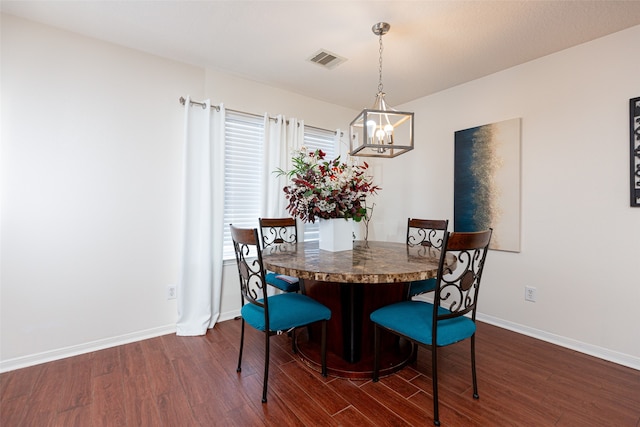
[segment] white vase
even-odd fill
[[[319,249],[334,252],[349,250],[353,250],[353,223],[352,219],[337,218],[335,219],[319,219]]]

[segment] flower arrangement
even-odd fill
[[[372,177],[365,174],[369,166],[365,161],[363,165],[352,165],[340,161],[340,157],[333,160],[325,160],[326,155],[322,150],[308,151],[304,146],[294,152],[292,159],[293,167],[288,173],[280,169],[275,172],[281,175],[287,175],[292,182],[283,189],[289,202],[287,209],[291,214],[306,222],[313,222],[317,219],[350,218],[357,222],[367,217],[366,196],[370,194],[375,194],[380,188],[372,183]]]

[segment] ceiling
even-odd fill
[[[564,1],[436,1],[159,1],[127,0],[59,1],[1,0],[0,11],[168,58],[229,73],[307,96],[358,110],[372,105],[378,88],[379,44],[370,27],[383,20],[391,25],[389,33],[383,37],[383,83],[389,105],[398,105],[636,25],[640,25],[640,1]],[[348,59],[334,69],[327,69],[307,60],[321,48]]]

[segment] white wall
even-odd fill
[[[214,103],[224,102],[227,107],[260,114],[267,112],[297,117],[312,125],[332,129],[346,125],[355,112],[263,85],[146,54],[2,14],[2,159],[2,201],[0,295],[0,371],[7,370],[147,337],[175,331],[176,303],[165,298],[166,287],[177,282],[179,276],[183,111],[177,98],[188,95],[197,100],[210,96]],[[226,266],[222,316],[233,317],[240,305],[235,262]]]
[[[402,110],[415,112],[416,149],[411,153],[383,163],[383,187],[372,223],[374,239],[402,240],[408,217],[453,218],[453,139],[455,131],[518,117],[522,118],[522,202],[521,253],[492,251],[488,257],[479,309],[485,320],[629,365],[640,369],[640,331],[637,308],[640,297],[640,209],[629,207],[629,99],[640,95],[640,57],[638,53],[640,25],[618,33],[454,88],[401,106]],[[524,302],[524,286],[537,287],[537,303]]]
[[[182,112],[177,100],[181,94],[204,94],[204,70],[7,16],[2,16],[2,208],[1,335],[0,358],[4,366],[27,364],[117,342],[175,330],[176,303],[165,298],[165,287],[177,281],[179,249]]]
[[[223,101],[227,108],[258,114],[270,113],[271,117],[281,113],[286,117],[293,117],[304,120],[307,125],[333,130],[340,127],[348,135],[348,127],[350,122],[357,113],[357,111],[335,105],[271,87],[257,82],[250,81],[212,70],[207,70],[206,85],[207,95],[215,105]],[[348,146],[349,140],[345,135],[342,140]],[[309,67],[317,67],[314,65],[309,63]]]
[[[2,16],[1,170],[0,371],[175,330],[175,301],[166,301],[164,288],[178,279],[182,111],[176,99],[189,94],[195,99],[209,98],[230,108],[261,114],[266,111],[301,118],[309,124],[330,129],[347,126],[355,112],[213,71],[207,71],[11,17]],[[407,217],[453,217],[453,134],[456,130],[522,116],[522,249],[520,253],[491,252],[479,307],[484,319],[640,368],[640,334],[634,309],[640,298],[640,281],[637,260],[640,255],[640,209],[628,207],[628,99],[640,95],[640,66],[636,50],[640,26],[401,106],[416,113],[417,147],[412,153],[373,165],[377,181],[383,186],[373,218],[371,239],[403,240]],[[234,263],[224,268],[222,316],[231,317],[240,306]],[[538,287],[538,303],[524,303],[524,285]]]

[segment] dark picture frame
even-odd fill
[[[640,97],[630,99],[630,183],[630,203],[631,207],[640,207]]]

